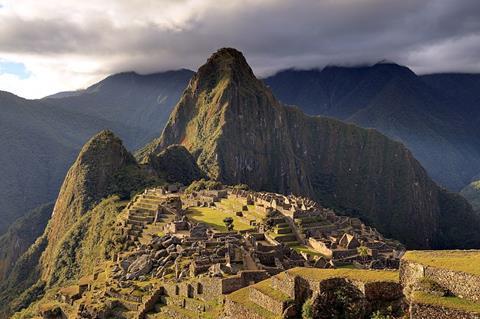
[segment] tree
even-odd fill
[[[233,222],[234,221],[232,217],[227,217],[222,221],[225,223],[227,230],[228,231],[232,231],[234,227]]]
[[[359,246],[357,249],[358,256],[359,255],[362,259],[364,262],[365,260],[368,256],[368,248],[365,246]]]

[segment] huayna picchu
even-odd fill
[[[307,116],[295,107],[281,105],[263,83],[255,77],[242,54],[234,49],[222,49],[211,56],[192,79],[172,114],[161,136],[146,147],[136,156],[146,163],[171,144],[182,144],[192,153],[201,169],[211,178],[230,184],[246,183],[253,189],[307,196],[328,206],[339,208],[347,214],[358,217],[379,229],[385,235],[398,239],[410,248],[456,248],[480,247],[479,218],[463,198],[439,188],[428,176],[420,164],[401,143],[392,141],[375,130],[365,129],[328,118]]]
[[[234,49],[221,49],[210,57],[194,76],[174,110],[161,136],[140,150],[134,158],[112,132],[103,130],[86,143],[66,176],[45,231],[23,255],[10,257],[6,279],[0,283],[0,318],[226,318],[362,318],[478,318],[480,314],[480,274],[476,266],[480,261],[480,251],[407,251],[412,248],[480,248],[479,218],[463,198],[440,189],[405,147],[374,130],[361,128],[328,118],[307,116],[297,108],[280,104],[265,85],[255,77],[242,54]]]

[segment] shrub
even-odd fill
[[[200,179],[191,183],[186,189],[185,192],[188,193],[197,192],[203,190],[217,190],[222,188],[222,184],[220,182],[211,180]]]
[[[245,184],[238,184],[233,186],[234,189],[243,190],[248,190],[249,188],[249,186]]]
[[[308,299],[307,299],[302,306],[302,319],[313,319],[313,297]]]
[[[386,314],[382,314],[381,311],[377,311],[372,314],[371,319],[392,319],[392,317],[390,315]]]
[[[436,282],[430,279],[426,278],[422,278],[422,279],[418,281],[415,287],[415,290],[425,292],[433,295],[440,296],[447,296],[449,295],[449,291]]]

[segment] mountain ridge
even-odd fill
[[[464,89],[458,92],[469,91],[469,97],[458,94],[456,88],[460,85],[452,85],[451,75],[438,75],[418,76],[406,67],[392,63],[388,64],[354,67],[327,67],[321,70],[290,70],[282,71],[264,80],[283,103],[299,105],[307,114],[329,116],[365,127],[376,128],[389,137],[401,141],[408,147],[436,181],[451,190],[458,191],[471,181],[472,177],[479,172],[474,168],[480,165],[480,140],[474,136],[480,136],[477,127],[479,115],[468,115],[467,110],[475,109],[472,105],[480,99],[475,93],[475,82],[468,77],[464,82],[470,89]],[[462,104],[466,101],[471,105],[465,108]]]
[[[37,100],[28,100],[7,92],[0,92],[0,109],[2,113],[0,120],[0,148],[7,151],[0,156],[0,173],[3,177],[0,181],[0,234],[6,231],[9,225],[28,211],[45,203],[55,200],[66,172],[75,159],[78,152],[88,139],[100,130],[111,129],[123,139],[128,149],[133,150],[143,145],[157,135],[157,127],[164,125],[172,108],[179,98],[191,75],[191,71],[184,70],[155,74],[151,77],[139,75],[134,75],[135,81],[118,81],[118,77],[112,76],[105,80],[102,85],[91,85],[92,92],[79,91],[73,96],[65,96],[61,98],[48,98]]]

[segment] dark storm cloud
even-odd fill
[[[70,16],[22,17],[14,15],[0,18],[0,51],[16,54],[67,55],[87,56],[104,64],[102,72],[109,73],[130,69],[145,72],[182,67],[196,68],[214,51],[220,47],[233,46],[243,51],[257,73],[262,74],[289,67],[319,67],[329,64],[347,64],[370,63],[386,58],[412,67],[418,72],[451,71],[480,71],[479,57],[480,47],[480,1],[474,0],[450,1],[445,0],[413,1],[344,0],[330,1],[230,1],[223,5],[216,1],[205,1],[200,5],[189,5],[189,0],[178,4],[178,12],[185,17],[179,22],[165,24],[151,16],[145,20],[140,12],[134,22],[129,9],[134,13],[138,7],[151,2],[136,0],[120,9],[125,15],[90,14],[78,20],[72,20]],[[151,9],[161,12],[166,0]]]

